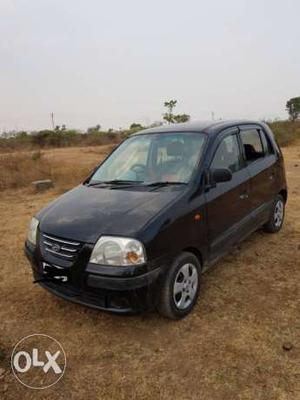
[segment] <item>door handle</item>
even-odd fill
[[[241,200],[243,200],[248,199],[249,195],[247,193],[243,193],[239,196]]]

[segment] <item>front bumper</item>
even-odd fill
[[[116,274],[117,269],[111,270],[112,267],[105,267],[97,268],[88,264],[83,259],[79,260],[80,265],[74,265],[74,267],[63,268],[59,273],[68,275],[68,281],[64,282],[44,274],[43,264],[46,263],[50,267],[51,263],[43,257],[38,248],[34,248],[27,243],[25,245],[25,254],[31,264],[33,272],[34,280],[41,286],[58,297],[83,305],[102,310],[123,314],[131,314],[141,312],[155,308],[159,283],[162,278],[164,268],[161,264],[157,267],[149,270],[149,266],[145,265],[141,269],[137,269],[137,275],[124,276],[120,275],[110,276],[105,275],[105,272],[109,270]]]

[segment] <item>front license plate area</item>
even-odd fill
[[[42,264],[42,270],[43,276],[44,278],[48,278],[59,281],[60,282],[68,282],[69,278],[68,270],[66,268],[44,262]]]

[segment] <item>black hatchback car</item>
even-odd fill
[[[155,308],[166,317],[177,319],[186,316],[194,306],[200,291],[200,275],[234,245],[261,226],[268,232],[278,232],[282,227],[287,196],[287,188],[282,154],[268,126],[262,123],[247,121],[218,121],[164,126],[142,131],[131,136],[119,145],[94,171],[86,181],[49,204],[32,219],[25,246],[25,252],[31,263],[35,281],[55,295],[88,306],[120,313],[131,313]]]

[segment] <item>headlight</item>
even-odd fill
[[[35,218],[33,217],[30,222],[27,237],[27,239],[31,244],[36,245],[37,232],[38,224],[39,226],[39,221]]]
[[[142,244],[137,240],[129,238],[116,237],[110,236],[102,236],[97,242],[93,250],[92,254],[90,258],[90,262],[92,263],[104,265],[126,266],[133,265],[139,265],[144,263],[146,259],[144,248]]]

